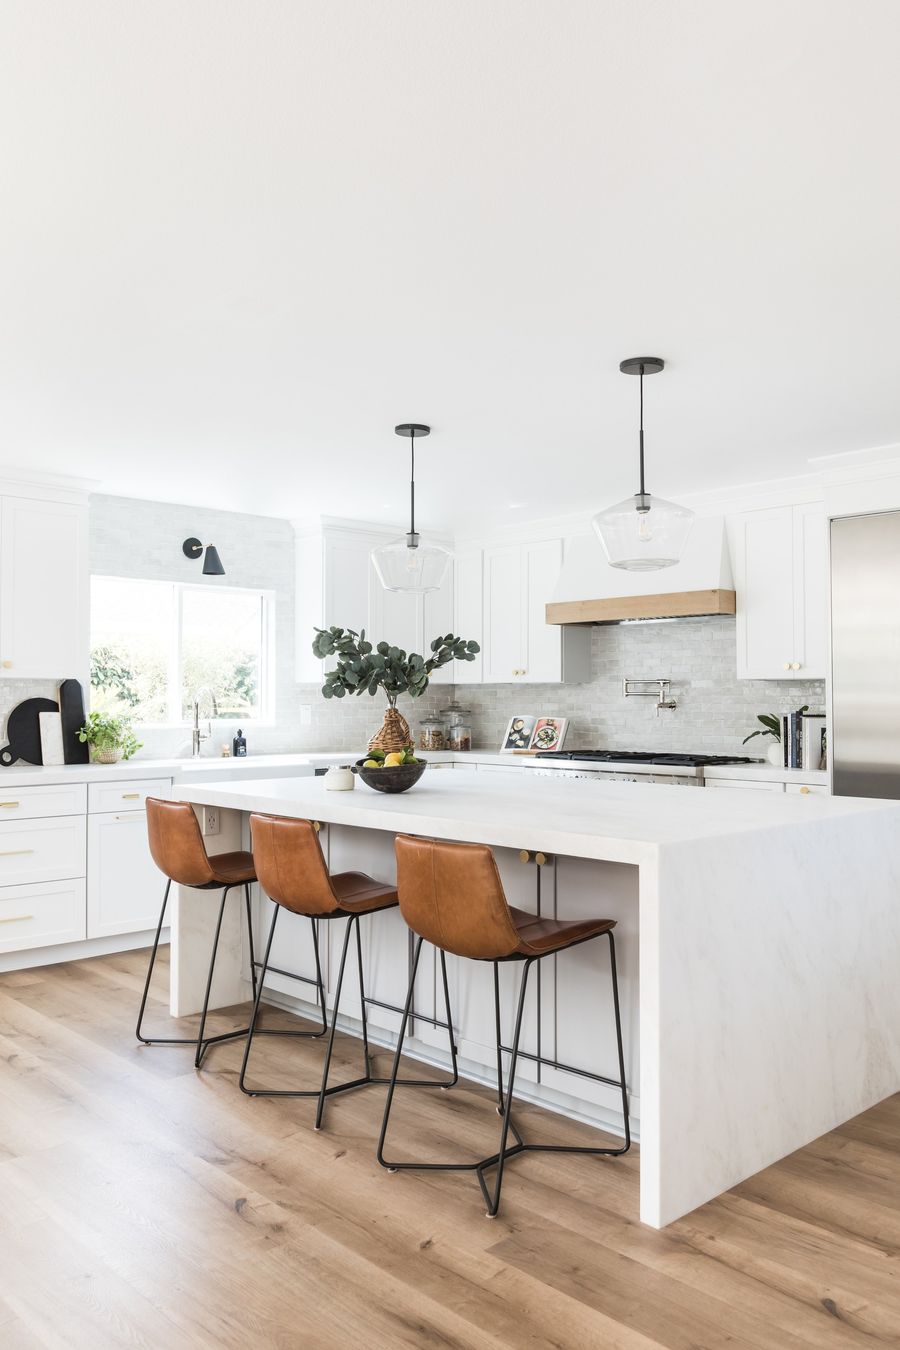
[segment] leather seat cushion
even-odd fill
[[[331,876],[331,886],[342,910],[352,913],[367,913],[396,906],[398,899],[396,888],[377,881],[365,874],[356,872],[346,872]]]
[[[256,873],[252,853],[241,851],[236,851],[222,854],[209,856],[209,864],[216,882],[230,885],[246,882],[256,882]]]
[[[615,927],[615,920],[599,919],[562,920],[543,917],[539,919],[535,914],[510,906],[510,914],[519,939],[518,952],[527,955],[545,954],[562,950],[580,940],[606,933]]]

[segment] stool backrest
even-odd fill
[[[339,906],[333,890],[317,833],[310,821],[273,815],[253,813],[250,818],[252,850],[258,881],[271,899],[293,912],[305,915],[321,915],[333,913]]]
[[[508,956],[517,949],[519,942],[491,848],[481,845],[442,842],[400,835],[396,840],[398,898],[403,918],[412,930],[434,945],[459,956],[492,960]]]
[[[208,859],[197,818],[191,805],[147,796],[146,809],[149,844],[152,857],[160,871],[177,884],[192,886],[206,885],[215,878]]]

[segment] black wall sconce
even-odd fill
[[[220,576],[225,574],[225,570],[222,564],[215,546],[210,544],[205,547],[205,554],[202,571],[203,575]],[[199,539],[191,537],[183,542],[183,552],[190,560],[196,560],[203,551],[204,547]]]

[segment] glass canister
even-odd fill
[[[472,749],[472,730],[470,722],[461,718],[452,724],[449,734],[449,750],[467,752]]]
[[[471,710],[454,699],[441,711],[440,715],[444,728],[445,742],[449,748],[453,727],[460,722],[471,723]]]
[[[418,741],[418,748],[423,751],[440,751],[445,749],[446,741],[444,725],[440,717],[432,716],[423,719],[420,725]]]

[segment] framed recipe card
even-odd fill
[[[501,751],[510,751],[525,750],[529,748],[537,719],[531,715],[514,715],[510,720],[500,747]]]
[[[540,717],[537,721],[532,736],[530,748],[534,750],[553,751],[562,749],[565,737],[568,718]]]

